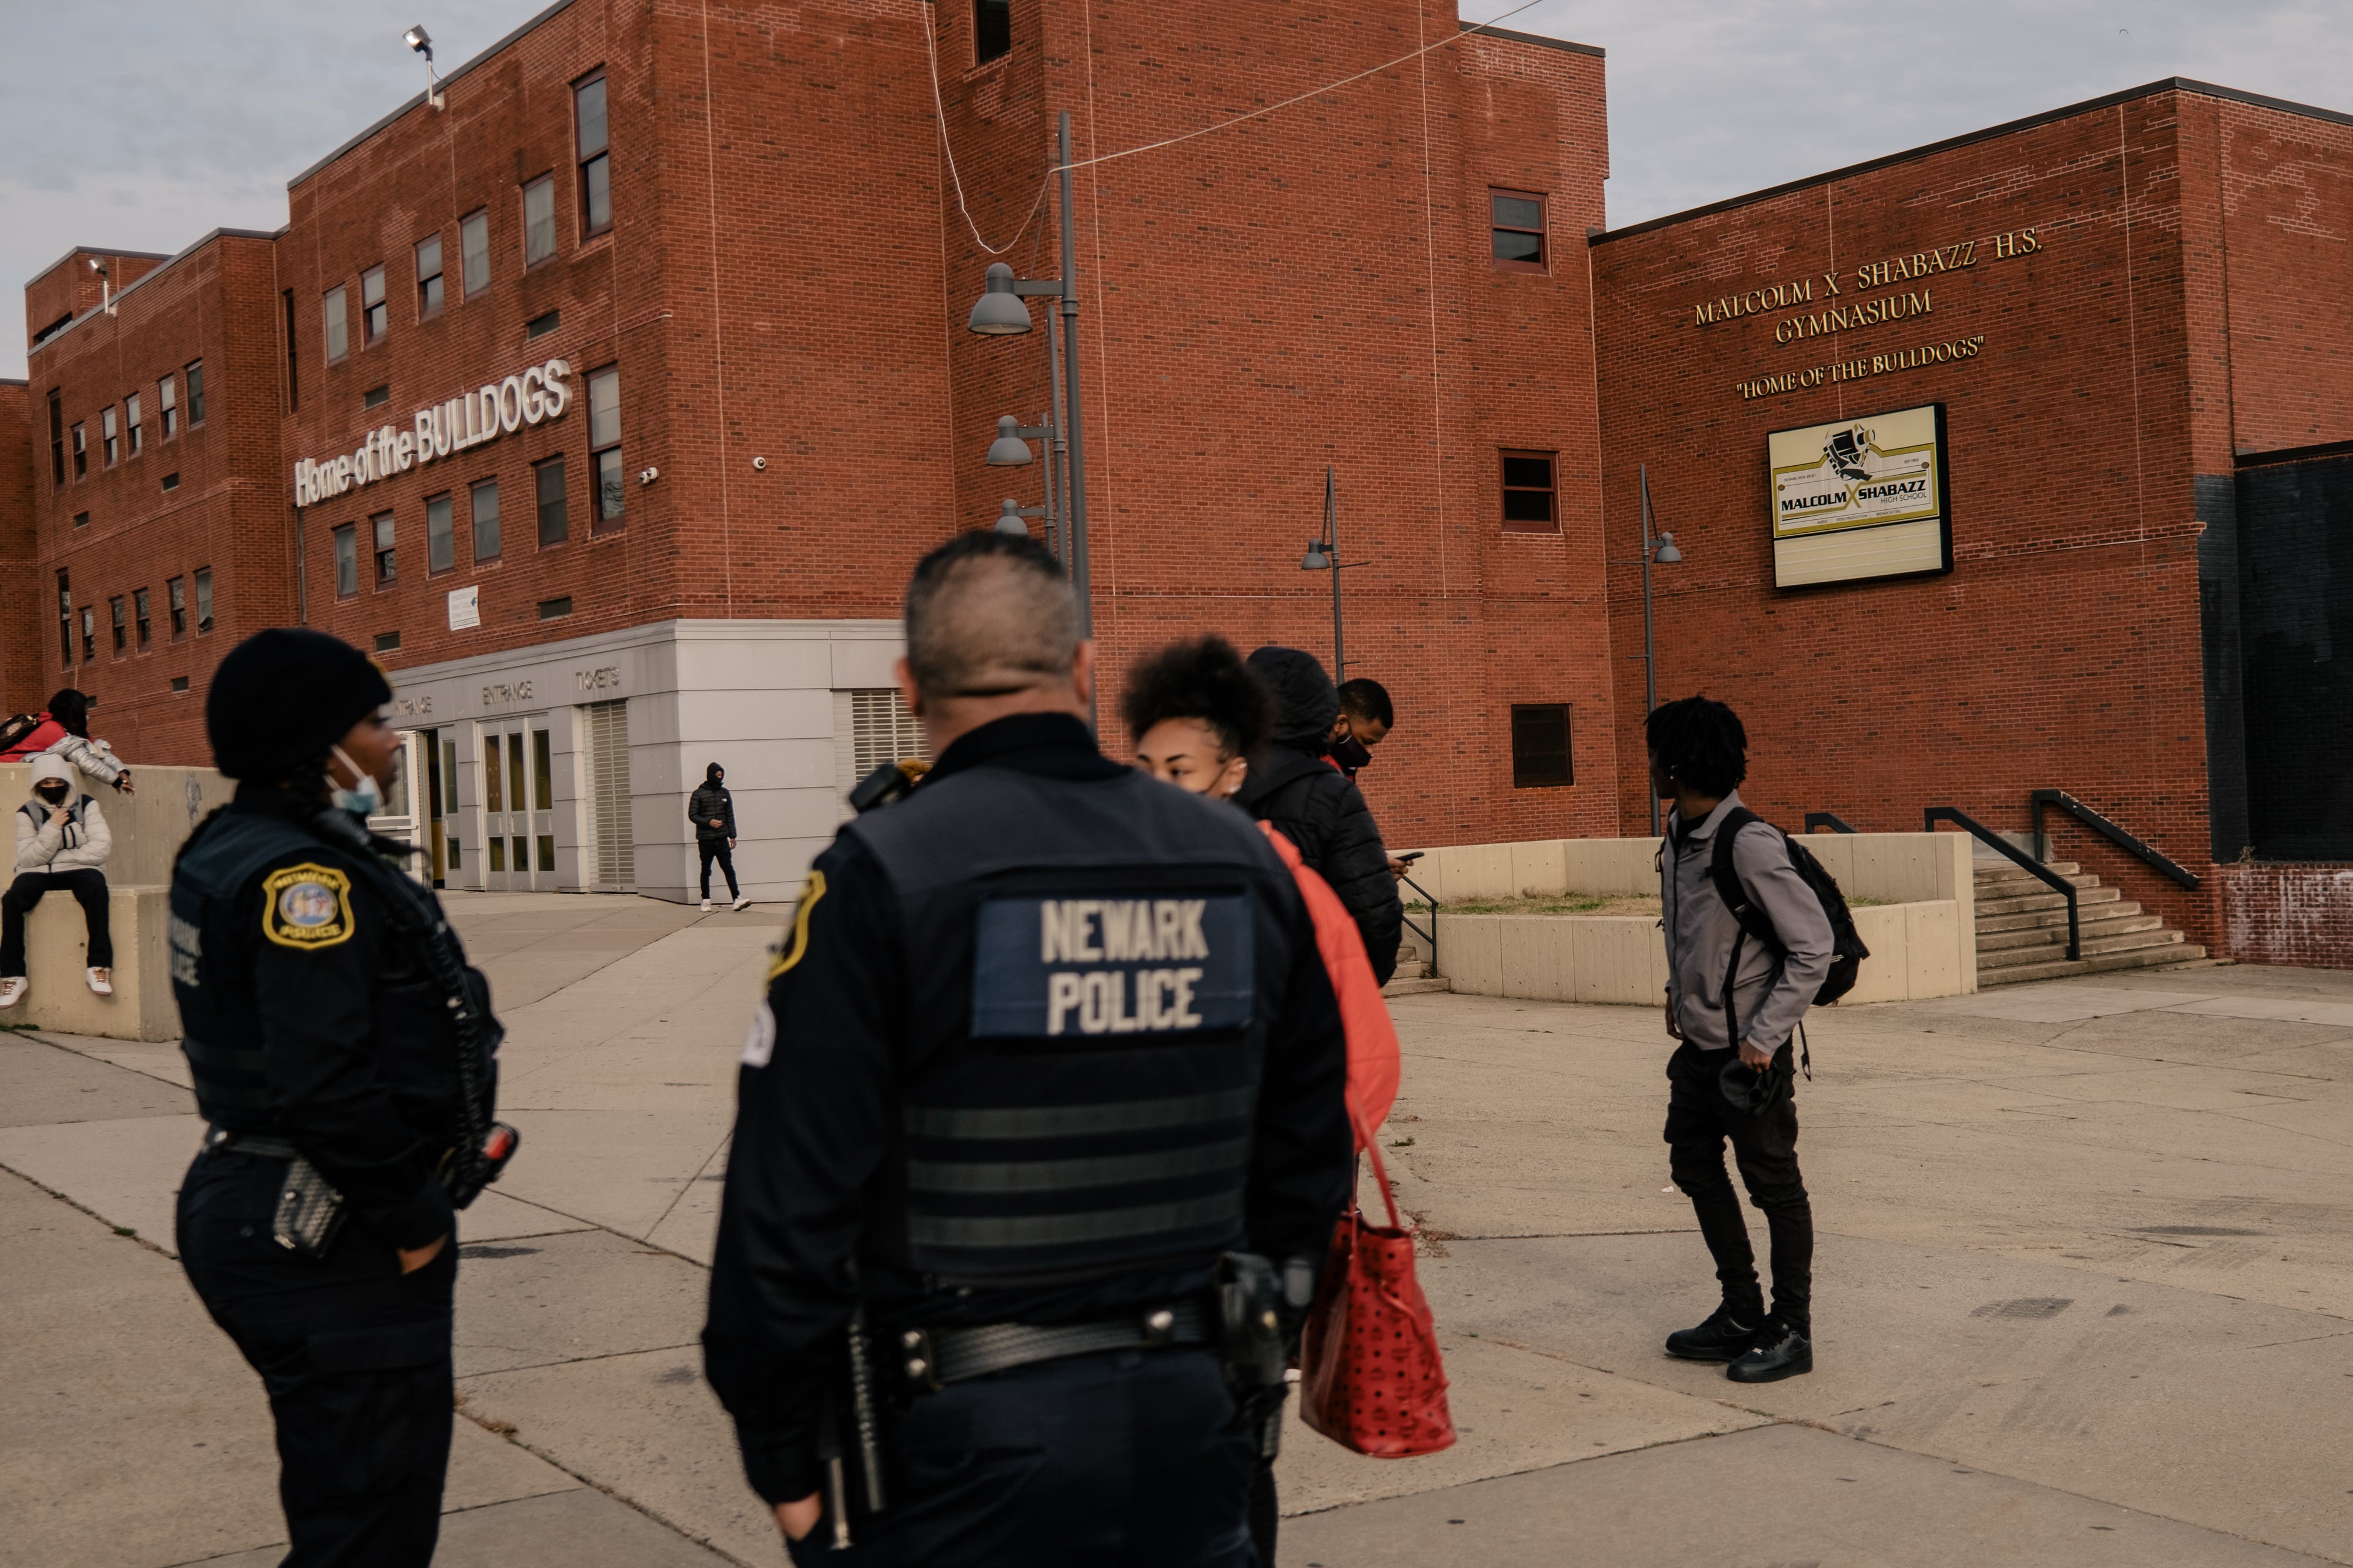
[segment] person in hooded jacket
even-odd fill
[[[1403,918],[1397,885],[1379,830],[1358,788],[1327,755],[1340,704],[1336,689],[1317,658],[1303,651],[1270,645],[1255,650],[1246,662],[1273,689],[1280,710],[1273,734],[1253,759],[1235,801],[1253,816],[1278,828],[1296,847],[1305,864],[1328,882],[1356,921],[1376,978],[1384,985],[1395,973]]]
[[[90,698],[69,687],[53,694],[45,711],[34,716],[36,724],[0,752],[0,763],[24,761],[41,754],[55,754],[96,782],[105,784],[125,795],[135,794],[129,768],[118,760],[107,742],[90,737],[89,721]]]
[[[16,844],[15,878],[5,895],[0,895],[0,1010],[15,1006],[29,990],[26,952],[26,921],[31,910],[52,890],[67,890],[82,905],[87,928],[86,984],[98,995],[112,994],[109,890],[102,868],[111,852],[111,831],[97,800],[74,791],[72,769],[58,755],[44,752],[31,759],[31,798],[15,813]]]
[[[736,834],[731,793],[723,787],[724,769],[716,762],[707,764],[705,781],[693,792],[689,804],[689,816],[694,828],[701,864],[702,910],[711,910],[711,875],[714,859],[721,868],[735,910],[743,910],[751,900],[740,890],[731,858]]]

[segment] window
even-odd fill
[[[553,176],[543,176],[523,187],[524,255],[527,267],[554,256],[557,247]]]
[[[88,458],[85,422],[77,422],[71,428],[71,443],[73,475],[77,481],[86,478]]]
[[[1554,454],[1542,452],[1506,450],[1501,453],[1503,527],[1505,531],[1556,532],[1560,529],[1555,509]]]
[[[340,285],[324,294],[322,305],[327,361],[332,363],[342,359],[348,353],[348,326],[345,289]]]
[[[290,409],[299,408],[299,373],[300,356],[296,328],[296,306],[293,289],[283,290],[282,297],[285,321],[284,335],[287,367],[288,405]]]
[[[65,439],[60,395],[53,390],[48,396],[49,441],[52,456],[53,487],[60,488],[66,483]]]
[[[338,598],[351,597],[357,593],[358,574],[356,550],[356,524],[346,524],[332,530],[336,595]]]
[[[141,395],[134,393],[126,396],[124,406],[128,455],[139,456],[143,451],[143,429]]]
[[[600,234],[612,225],[606,80],[602,73],[575,88],[575,123],[583,236]]]
[[[485,810],[494,813],[504,812],[503,774],[503,753],[498,736],[492,735],[485,738],[484,753]],[[491,841],[495,856],[499,841],[494,838]]]
[[[134,591],[133,603],[137,647],[143,652],[149,647],[152,640],[151,592],[145,587]]]
[[[554,793],[550,731],[543,730],[534,730],[532,734],[533,785],[541,811],[551,809]],[[552,865],[543,862],[541,869],[553,869]]]
[[[178,472],[174,471],[163,476],[159,489],[167,493],[179,488],[180,479]]]
[[[473,558],[477,563],[498,558],[501,553],[500,521],[497,485],[495,479],[475,484],[471,489],[471,518],[473,539]]]
[[[443,306],[444,292],[441,236],[438,234],[417,243],[415,250],[418,293],[417,300],[418,319],[423,320],[438,313]]]
[[[388,302],[386,298],[385,269],[381,264],[364,272],[361,279],[363,300],[364,342],[373,343],[382,339],[388,328]]]
[[[526,341],[533,340],[557,330],[561,324],[561,314],[559,310],[551,310],[533,319],[526,323]]]
[[[374,651],[378,654],[397,651],[401,644],[401,633],[396,631],[376,635],[374,640]]]
[[[494,872],[503,872],[505,868],[505,840],[502,837],[492,836],[488,838],[487,845],[489,858],[489,869]],[[489,809],[494,810],[499,809],[494,796]]]
[[[123,596],[116,595],[110,600],[110,612],[112,652],[118,657],[127,651],[128,641],[127,611],[126,602]]]
[[[541,835],[536,837],[538,862],[538,869],[543,872],[553,872],[554,868],[554,837],[551,835]]]
[[[89,525],[90,515],[87,510],[73,514],[72,521],[72,527],[78,530],[85,528]]]
[[[534,468],[539,545],[543,547],[563,542],[568,536],[568,521],[564,460],[560,457],[541,463]]]
[[[621,427],[617,366],[593,374],[588,382],[589,438],[592,448],[591,468],[596,497],[595,531],[618,525],[623,516],[625,496],[622,478]]]
[[[1513,780],[1514,788],[1566,786],[1574,783],[1571,752],[1571,706],[1567,704],[1512,705],[1511,711]]]
[[[370,389],[364,393],[363,402],[364,411],[380,406],[390,401],[390,390],[387,383]]]
[[[448,492],[427,500],[426,504],[427,532],[428,574],[450,570],[454,564],[453,498]]]
[[[186,610],[185,579],[174,577],[167,580],[167,596],[172,638],[176,641],[184,637],[186,632]],[[60,574],[61,589],[63,577]]]
[[[172,677],[169,689],[172,693],[186,693],[190,688],[190,679],[186,676]]]
[[[195,629],[199,635],[206,634],[214,629],[214,600],[213,574],[211,568],[199,568],[193,574],[195,603]]]
[[[976,64],[986,63],[1008,54],[1011,47],[1010,0],[974,0]]]
[[[1546,197],[1536,193],[1491,191],[1493,266],[1495,269],[1537,272],[1547,270],[1546,235]]]
[[[191,428],[201,426],[206,420],[206,406],[203,362],[199,360],[187,364],[184,370],[187,392],[187,419]]]
[[[167,374],[159,380],[159,411],[162,428],[161,438],[168,442],[176,436],[178,428],[177,387],[176,377]]]
[[[543,621],[567,617],[573,613],[573,599],[569,595],[560,597],[541,601],[537,604],[538,618]]]
[[[491,281],[489,220],[487,211],[479,211],[460,219],[462,279],[464,294],[470,297],[488,288]]]
[[[82,645],[82,659],[86,663],[95,659],[95,606],[84,606],[79,612]]]
[[[111,405],[101,413],[101,434],[104,466],[111,468],[117,463],[119,453],[118,416],[116,408]]]
[[[71,595],[69,572],[60,568],[57,574],[61,660],[69,668],[73,662]]]
[[[388,586],[396,582],[396,568],[394,514],[389,511],[375,515],[371,520],[373,541],[375,582],[378,588]]]

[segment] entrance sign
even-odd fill
[[[1769,490],[1777,586],[1787,587],[1952,570],[1944,405],[1936,404],[1768,434]]]

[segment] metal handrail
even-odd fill
[[[1924,828],[1933,832],[1938,821],[1950,821],[2048,885],[2065,898],[2068,920],[2067,960],[2077,961],[2081,958],[2080,927],[2077,889],[2074,885],[2032,858],[2002,837],[1956,807],[1934,805],[1924,810]]]
[[[1859,832],[1834,814],[1827,811],[1809,812],[1804,816],[1804,831],[1810,835],[1826,827],[1838,834],[1855,835]]]
[[[1438,974],[1438,942],[1436,921],[1439,910],[1439,901],[1408,875],[1401,875],[1399,879],[1421,897],[1429,905],[1430,920],[1427,931],[1416,924],[1410,916],[1401,910],[1401,921],[1405,927],[1428,941],[1430,952],[1429,969],[1433,977]]]
[[[2046,844],[2042,835],[2042,812],[2046,805],[2063,811],[2187,889],[2195,890],[2200,885],[2199,878],[2140,840],[2105,816],[2060,789],[2037,789],[2031,793],[2032,829],[2037,847]]]

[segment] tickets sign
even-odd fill
[[[1943,405],[1930,405],[1769,434],[1768,440],[1769,493],[1777,584],[1783,587],[1951,570]]]

